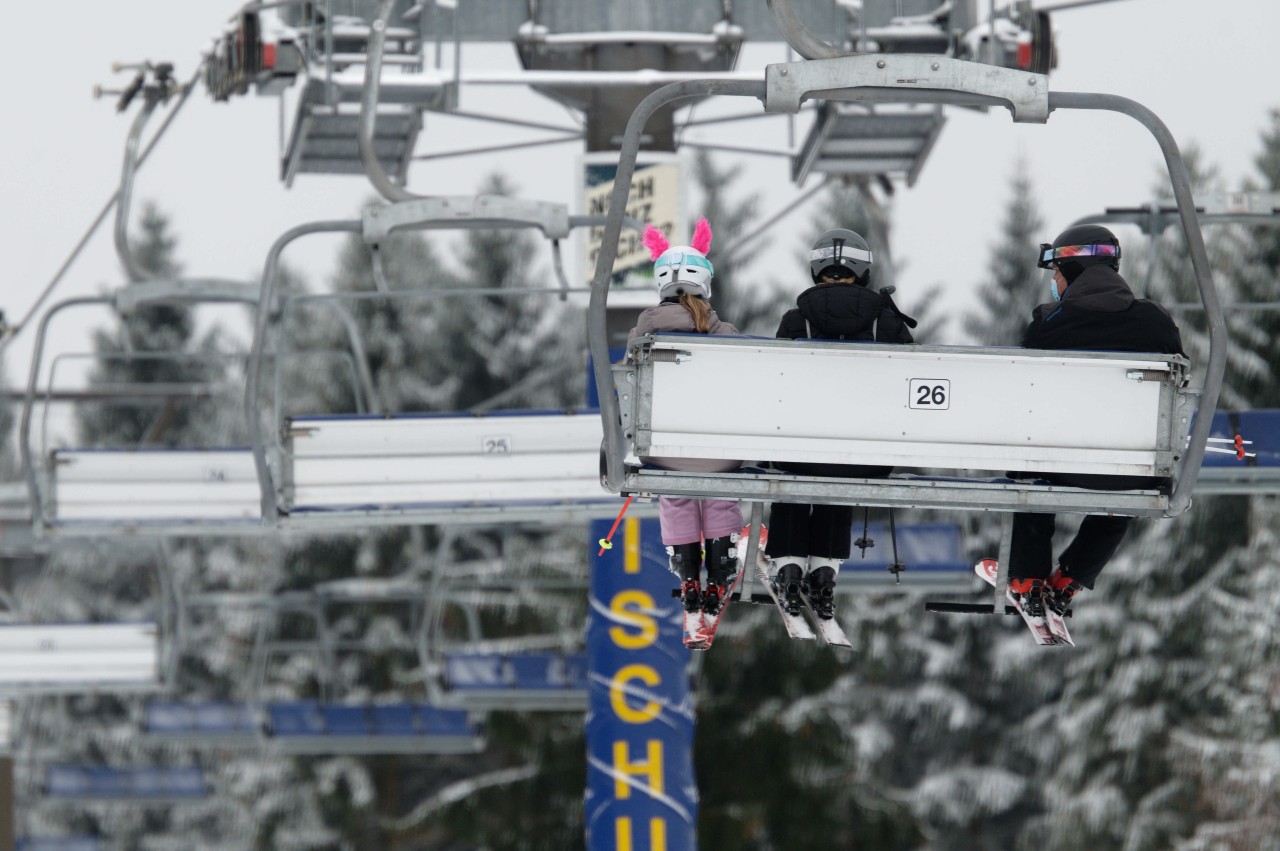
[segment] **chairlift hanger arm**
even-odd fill
[[[270,475],[260,417],[261,375],[262,361],[269,320],[269,310],[259,309],[256,314],[253,341],[248,361],[244,405],[244,414],[254,457],[261,493],[263,524],[274,524],[278,517],[278,502]],[[276,240],[269,251],[265,264],[258,301],[260,305],[274,304],[280,256],[286,246],[302,236],[318,233],[333,232],[361,233],[363,223],[359,220],[332,220],[302,224],[287,231]]]
[[[820,39],[806,27],[792,8],[790,0],[767,0],[768,7],[779,27],[786,42],[804,59],[829,59],[850,55],[844,51]]]

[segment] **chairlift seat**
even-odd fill
[[[104,846],[99,838],[90,836],[79,836],[77,837],[29,837],[18,839],[15,847],[16,851],[103,851]]]
[[[617,500],[600,486],[598,451],[603,431],[598,415],[590,410],[576,413],[522,411],[496,415],[305,416],[292,418],[287,425],[288,478],[283,506],[293,515],[305,512],[342,512],[435,507],[462,514],[477,507],[507,505],[595,504],[597,513],[616,511]]]
[[[199,521],[211,523],[257,522],[261,518],[260,494],[252,452],[248,449],[173,450],[165,449],[127,450],[61,449],[51,452],[52,496],[51,523],[64,525],[73,524],[139,525],[176,521]]]
[[[159,664],[160,653],[158,626],[151,622],[133,623],[94,623],[50,624],[10,623],[0,624],[0,691],[6,694],[46,695],[106,692],[120,693],[153,691],[160,689]]]
[[[474,710],[551,711],[576,711],[586,708],[587,669],[585,654],[535,653],[503,654],[450,653],[445,658],[445,698],[448,703]]]
[[[203,745],[221,747],[243,746],[254,747],[261,742],[261,730],[252,710],[248,705],[222,702],[201,703],[149,702],[144,709],[143,734],[149,738],[179,742],[195,746]]]
[[[1210,433],[1211,447],[1229,451],[1210,451],[1205,454],[1195,492],[1203,494],[1245,494],[1274,493],[1280,490],[1280,410],[1251,410],[1236,412],[1216,412]],[[1237,434],[1248,443],[1241,446],[1248,453],[1243,459],[1236,456],[1234,441]]]
[[[440,754],[474,753],[484,744],[476,729],[469,723],[465,712],[420,704],[393,704],[370,706],[362,704],[324,704],[313,701],[271,703],[267,706],[272,745],[280,751],[293,754],[379,754],[402,753]]]
[[[627,463],[623,492],[634,493],[860,505],[1161,515],[1169,508],[1166,490],[1096,491],[990,477],[992,471],[1093,474],[1169,477],[1185,442],[1190,419],[1182,393],[1188,362],[1178,355],[1044,351],[1009,348],[906,346],[714,336],[654,335],[632,342],[633,362],[616,369]],[[920,478],[901,472],[888,479],[844,479],[773,473],[740,475],[651,470],[638,466],[645,456],[891,465],[900,468],[939,468],[956,478]],[[704,394],[705,387],[725,385],[751,375],[752,392],[728,399]],[[970,471],[984,471],[987,477],[972,480]],[[848,393],[830,393],[831,387],[848,387]]]
[[[210,790],[200,767],[158,768],[115,768],[95,766],[54,765],[47,768],[44,785],[45,796],[58,799],[134,802],[150,801],[167,802],[201,799],[208,796]]]

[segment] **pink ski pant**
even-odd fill
[[[669,546],[693,543],[724,537],[741,530],[744,524],[738,501],[732,500],[659,497],[660,523],[663,544]]]

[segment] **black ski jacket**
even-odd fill
[[[916,322],[899,311],[888,293],[873,291],[862,285],[846,283],[819,283],[802,292],[797,299],[797,307],[787,311],[782,318],[776,334],[777,338],[800,339],[843,340],[890,343],[911,343],[913,338],[908,327],[914,327]]]
[[[1066,289],[1060,302],[1040,305],[1034,309],[1032,321],[1024,331],[1022,347],[1040,349],[1152,352],[1185,355],[1178,328],[1168,313],[1156,303],[1136,298],[1120,274],[1108,266],[1096,265],[1085,269]]]

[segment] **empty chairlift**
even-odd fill
[[[538,652],[514,653],[483,653],[452,652],[444,654],[444,700],[450,704],[477,710],[540,711],[581,711],[587,706],[587,679],[586,656],[582,653],[571,654]]]
[[[264,729],[259,715],[252,707],[245,704],[221,702],[196,703],[186,702],[150,702],[144,707],[143,735],[155,740],[169,741],[195,747],[216,747],[221,748],[258,747],[263,744]]]
[[[170,768],[160,767],[137,767],[119,768],[65,764],[48,766],[41,791],[46,797],[64,800],[141,805],[168,804],[198,801],[208,796],[211,790],[202,770],[195,766]]]
[[[1280,410],[1251,410],[1236,412],[1218,412],[1214,417],[1210,437],[1210,452],[1206,453],[1197,484],[1197,494],[1272,494],[1280,492]]]
[[[255,450],[265,518],[292,528],[366,526],[370,523],[543,521],[558,522],[615,515],[619,501],[599,485],[599,450],[602,433],[597,411],[520,410],[382,413],[375,408],[370,414],[296,414],[277,426],[285,439],[273,456],[260,420],[262,385],[261,357],[272,329],[261,315],[255,333],[245,404]],[[282,311],[330,301],[402,304],[413,299],[430,301],[473,298],[560,298],[570,293],[559,258],[559,243],[573,228],[596,224],[598,217],[570,216],[564,205],[489,196],[416,199],[368,209],[361,220],[297,228],[279,238],[268,260],[259,297],[274,300],[279,253],[293,240],[305,234],[337,229],[360,232],[370,247],[377,292],[298,295],[282,299]],[[385,280],[379,246],[394,232],[427,228],[477,229],[536,228],[550,241],[559,288],[418,290],[392,289]]]
[[[312,701],[267,703],[267,731],[272,748],[288,754],[456,754],[477,752],[483,748],[483,739],[478,730],[469,722],[466,710],[444,708],[418,703],[370,704],[323,704]]]
[[[80,694],[94,692],[121,693],[155,691],[162,687],[159,631],[156,623],[5,624],[0,624],[0,694],[19,695]]]

